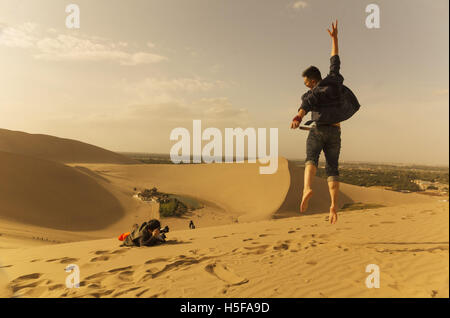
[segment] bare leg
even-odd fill
[[[315,176],[317,168],[314,164],[308,164],[305,166],[304,179],[304,184],[302,200],[300,208],[300,213],[305,212],[308,206],[308,202],[311,197],[313,193],[311,186],[312,186],[312,181],[314,176]]]
[[[337,201],[339,189],[339,181],[329,181],[328,184],[331,200],[330,212],[329,219],[331,224],[335,224],[337,220]]]

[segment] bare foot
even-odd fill
[[[331,224],[335,224],[337,221],[337,214],[336,209],[333,205],[332,207],[331,205],[330,210],[329,220]]]
[[[313,193],[313,190],[311,189],[308,190],[303,192],[302,203],[301,201],[300,209],[300,213],[305,212],[308,206],[308,202],[311,197]]]

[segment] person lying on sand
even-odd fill
[[[311,187],[313,178],[317,171],[319,156],[323,149],[326,159],[326,169],[329,191],[331,198],[330,214],[329,218],[330,224],[335,224],[337,220],[337,202],[339,186],[339,179],[338,162],[341,145],[341,132],[340,123],[322,124],[317,120],[315,125],[309,131],[306,148],[307,156],[305,163],[304,186],[302,200],[300,207],[300,213],[305,212],[308,206],[308,202],[314,192]],[[342,86],[343,78],[339,72],[340,66],[340,61],[338,53],[337,20],[335,24],[332,23],[331,30],[327,30],[332,39],[331,63],[329,75],[322,80],[319,69],[314,66],[310,67],[303,72],[304,83],[310,90],[302,96],[302,104],[297,115],[293,120],[291,124],[291,129],[297,129],[307,112],[312,111],[312,122],[319,117],[320,113],[313,111],[313,108],[317,109],[325,103],[330,107],[329,105],[336,102],[337,99],[332,97],[338,96],[340,90]]]
[[[136,246],[140,247],[145,246],[152,246],[160,244],[165,242],[165,235],[161,234],[160,231],[161,225],[158,219],[153,219],[149,221],[142,223],[139,228],[136,223],[134,227],[133,226],[133,231],[126,237],[124,241],[123,246]]]

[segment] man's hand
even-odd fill
[[[298,128],[301,122],[303,117],[298,115],[292,120],[290,128],[293,129],[294,129]]]
[[[336,18],[336,22],[334,25],[332,22],[332,28],[331,32],[328,28],[327,30],[330,35],[332,39],[332,45],[331,56],[337,55],[339,54],[338,43],[338,33],[337,26],[338,22]]]
[[[332,21],[332,25],[331,32],[328,28],[327,30],[331,37],[333,38],[337,38],[338,33],[337,26],[338,22],[336,18],[336,22],[334,25]]]
[[[152,236],[154,237],[158,237],[160,233],[160,229],[156,229],[152,232]]]
[[[299,121],[292,121],[290,128],[293,129],[297,129],[299,127],[300,123]]]

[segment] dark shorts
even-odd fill
[[[305,166],[309,164],[314,164],[317,168],[321,151],[323,150],[326,160],[326,167],[327,181],[339,181],[338,163],[341,145],[341,128],[336,126],[319,126],[311,128],[308,135],[306,148],[307,156],[305,163]]]

